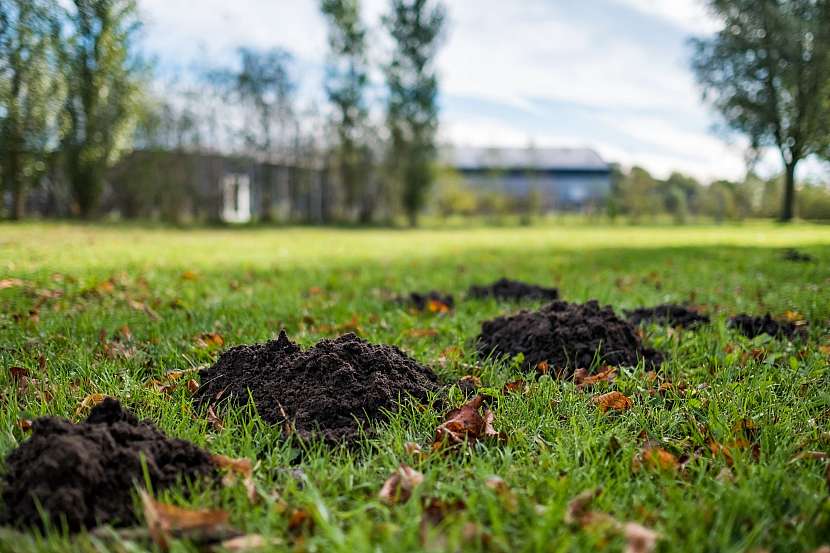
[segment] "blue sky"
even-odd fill
[[[441,140],[458,144],[497,146],[591,146],[609,160],[627,165],[640,164],[661,177],[676,169],[707,180],[717,178],[740,178],[745,170],[742,139],[715,131],[717,118],[703,103],[688,66],[690,37],[711,33],[716,27],[697,0],[445,0],[451,19],[437,65],[441,78]],[[321,81],[326,49],[325,25],[313,0],[138,0],[145,19],[145,48],[156,57],[163,72],[171,73],[197,65],[229,63],[237,46],[266,47],[281,46],[293,52],[304,101],[324,104]],[[387,0],[363,0],[364,16],[373,29],[371,53],[376,62],[383,59],[387,45],[378,25]],[[771,154],[765,162],[767,170],[777,169],[777,159]]]

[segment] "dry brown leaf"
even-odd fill
[[[32,420],[28,419],[21,419],[17,420],[16,424],[21,431],[26,432],[27,432],[31,431],[32,425]]]
[[[451,410],[445,417],[445,421],[436,430],[436,435],[432,447],[434,451],[447,446],[454,446],[464,443],[472,443],[480,439],[488,437],[503,437],[493,429],[492,423],[494,419],[494,415],[490,410],[486,410],[483,416],[479,413],[483,400],[482,396],[477,396],[459,408]]]
[[[793,457],[788,463],[795,463],[802,460],[825,460],[830,459],[830,453],[825,452],[821,451],[802,451]]]
[[[500,476],[492,476],[486,479],[485,484],[488,488],[492,490],[499,496],[506,511],[514,514],[518,509],[518,499],[516,495],[505,481]]]
[[[246,458],[231,458],[224,455],[215,454],[211,456],[211,462],[218,467],[222,469],[226,469],[228,473],[222,480],[223,484],[227,487],[235,485],[237,478],[241,477],[244,488],[245,487],[248,499],[252,503],[257,503],[259,499],[259,495],[256,489],[253,479],[253,462]]]
[[[308,533],[314,528],[314,520],[310,512],[305,509],[294,509],[291,514],[288,524],[288,530],[295,536]]]
[[[432,328],[413,328],[407,331],[408,336],[419,338],[420,337],[432,337],[438,335],[438,331]]]
[[[411,497],[413,490],[423,482],[424,478],[423,474],[416,470],[402,463],[385,482],[382,487],[378,495],[380,501],[385,504],[390,506],[406,502]]]
[[[550,370],[550,366],[548,362],[546,361],[540,361],[536,366],[536,371],[541,375],[546,375],[548,374]]]
[[[580,389],[602,382],[613,382],[616,375],[616,367],[604,366],[595,374],[590,374],[586,369],[582,368],[574,370],[573,381],[577,388]]]
[[[517,392],[522,392],[524,389],[526,384],[523,379],[517,379],[519,380],[512,381],[505,384],[502,390],[502,394],[507,394]]]
[[[607,412],[608,410],[625,411],[633,406],[633,401],[628,397],[617,391],[613,391],[608,393],[593,397],[592,402],[603,412]]]
[[[594,500],[601,495],[603,490],[600,486],[596,488],[585,490],[573,498],[567,505],[564,517],[564,522],[569,525],[574,525],[585,526],[588,521],[590,513],[589,509]]]
[[[5,279],[0,279],[0,289],[5,289],[23,286],[25,282],[18,278],[7,278]]]
[[[221,542],[220,547],[224,550],[232,552],[244,552],[261,549],[268,547],[275,547],[282,544],[282,540],[275,538],[267,538],[258,534],[251,534],[235,537]]]
[[[434,299],[430,299],[427,304],[427,310],[431,313],[447,313],[452,309],[445,303]]]
[[[97,405],[106,399],[108,397],[104,394],[98,393],[88,394],[88,395],[84,397],[76,409],[75,414],[76,416],[80,416],[82,414],[86,411]]]
[[[482,387],[482,382],[479,376],[472,375],[465,375],[459,379],[458,383],[459,387],[463,389],[471,387],[475,389]]]
[[[30,377],[29,371],[25,368],[17,366],[13,366],[8,369],[12,379],[19,382]]]
[[[195,394],[198,390],[200,385],[197,381],[193,379],[189,379],[187,382],[187,387],[189,391],[191,394]]]
[[[661,535],[655,531],[637,523],[631,522],[626,522],[622,528],[622,533],[626,541],[625,553],[652,553],[656,548],[657,542]]]
[[[404,449],[407,454],[413,456],[420,457],[425,456],[425,452],[422,449],[419,444],[412,442],[406,442],[404,445]]]
[[[442,549],[446,539],[442,536],[433,536],[432,531],[448,517],[466,509],[466,505],[462,500],[458,499],[451,501],[446,501],[435,498],[430,498],[422,500],[422,516],[420,524],[420,536],[422,545],[426,546],[428,544],[433,548],[438,549]]]
[[[675,455],[658,446],[648,447],[635,456],[633,464],[633,468],[635,472],[643,468],[661,471],[673,471],[679,469],[679,462]]]
[[[216,431],[222,431],[224,427],[223,421],[216,413],[213,405],[209,405],[207,413],[207,420]]]
[[[219,334],[215,332],[205,332],[196,337],[195,342],[200,349],[211,349],[221,347],[225,344],[223,337]]]
[[[227,523],[229,516],[227,512],[220,510],[190,510],[156,501],[144,490],[139,490],[146,524],[153,542],[163,551],[168,551],[171,539],[196,534],[202,536],[215,534],[219,536],[228,532]]]

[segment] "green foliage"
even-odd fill
[[[61,62],[68,91],[63,117],[63,153],[66,163],[66,170],[80,215],[90,217],[97,206],[102,189],[106,170],[112,166],[130,146],[141,100],[143,63],[136,53],[136,35],[141,25],[135,0],[74,0],[74,8],[67,12],[69,35],[61,41]]]
[[[366,51],[366,29],[360,18],[360,0],[321,0],[321,9],[329,24],[329,54],[326,72],[326,89],[329,100],[334,107],[333,121],[338,137],[335,153],[337,172],[345,193],[345,207],[349,215],[356,213],[358,220],[365,223],[372,220],[376,205],[368,188],[370,182],[371,154],[367,144],[368,120],[368,110],[365,99],[365,90],[368,83],[368,63]]]
[[[444,5],[434,0],[391,0],[390,12],[383,17],[383,22],[394,43],[392,58],[385,68],[388,89],[387,118],[391,143],[389,152],[390,168],[402,187],[402,204],[412,226],[416,225],[418,213],[425,203],[428,190],[433,180],[432,168],[435,154],[435,135],[438,124],[438,107],[437,102],[438,80],[434,64],[446,16]]]
[[[830,39],[830,3],[826,0],[708,0],[709,9],[722,23],[722,29],[713,37],[694,41],[696,52],[692,64],[706,97],[720,111],[727,125],[732,129],[746,135],[755,149],[772,146],[780,150],[785,166],[786,177],[781,218],[786,221],[794,216],[795,169],[800,160],[813,153],[817,153],[826,138],[830,124]]]
[[[0,177],[4,186],[12,195],[12,217],[16,219],[23,217],[27,190],[46,172],[50,151],[54,146],[63,88],[56,58],[55,42],[59,24],[59,7],[53,0],[0,0]]]

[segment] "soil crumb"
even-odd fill
[[[469,297],[478,299],[493,298],[506,300],[517,301],[526,299],[550,301],[559,299],[559,292],[557,288],[548,288],[515,280],[505,278],[501,278],[491,284],[483,286],[475,285],[471,286],[468,292]]]
[[[6,509],[0,516],[0,523],[20,527],[44,527],[39,507],[43,508],[51,524],[60,527],[64,520],[69,531],[74,532],[104,524],[117,526],[134,524],[138,521],[133,508],[133,491],[137,485],[144,485],[143,459],[154,491],[166,488],[181,480],[192,480],[213,474],[215,470],[208,452],[187,441],[169,438],[148,421],[139,421],[134,415],[123,409],[118,401],[109,398],[93,408],[85,422],[76,424],[61,418],[45,417],[33,421],[31,437],[6,456],[1,495]]]
[[[782,258],[786,261],[802,263],[806,263],[813,262],[814,258],[812,255],[805,253],[793,248],[787,248],[782,253]]]
[[[648,368],[658,368],[662,360],[662,354],[652,349],[644,347],[633,324],[617,317],[610,306],[601,306],[595,299],[582,304],[555,301],[535,311],[522,311],[515,315],[500,317],[482,323],[477,346],[479,355],[483,357],[490,354],[515,356],[521,352],[525,357],[525,368],[532,368],[561,377],[569,377],[577,367],[588,369],[598,365],[629,366],[637,365],[640,359],[645,359]]]
[[[455,304],[453,295],[446,293],[433,290],[425,293],[413,292],[408,295],[408,303],[420,311],[444,312],[453,309]]]
[[[438,389],[436,375],[394,346],[371,344],[350,333],[331,340],[323,340],[305,351],[289,340],[283,330],[277,339],[260,344],[235,347],[224,353],[213,366],[201,371],[201,385],[194,399],[199,407],[226,401],[239,405],[245,405],[251,396],[260,416],[270,424],[282,424],[285,432],[294,432],[302,438],[319,437],[329,444],[353,440],[358,436],[360,424],[382,418],[384,410],[394,410],[399,399],[405,399],[408,395],[425,402],[429,393]]]
[[[650,323],[679,327],[692,328],[699,325],[710,323],[709,317],[696,311],[681,305],[675,304],[662,304],[654,307],[646,308],[640,308],[624,312],[627,318],[632,324],[638,325]]]
[[[769,313],[763,316],[754,316],[746,314],[740,314],[733,317],[728,321],[728,326],[735,328],[750,339],[758,336],[762,334],[767,334],[774,337],[778,336],[782,336],[790,339],[802,336],[806,333],[806,328],[787,321],[781,321],[773,319]]]

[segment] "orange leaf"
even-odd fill
[[[199,277],[197,273],[193,271],[189,270],[187,270],[181,273],[181,277],[183,280],[194,281],[198,279]]]
[[[548,374],[550,369],[549,363],[546,361],[541,361],[536,365],[536,369],[539,374],[544,375]]]
[[[208,349],[220,347],[224,345],[224,340],[222,336],[215,332],[207,332],[199,335],[196,339],[196,346],[202,349]]]
[[[595,374],[589,374],[586,369],[578,369],[574,372],[573,381],[577,388],[580,389],[593,385],[600,382],[612,382],[616,375],[616,367],[605,366],[600,369],[600,371]]]
[[[505,394],[517,392],[521,392],[524,388],[526,383],[521,379],[517,379],[519,380],[512,381],[505,384],[502,391]]]
[[[86,395],[76,409],[75,415],[79,416],[85,411],[97,405],[107,398],[107,396],[103,394],[99,393],[95,393]]]
[[[633,401],[628,397],[617,391],[613,391],[608,393],[593,397],[592,402],[603,412],[610,410],[625,411],[633,406]]]
[[[677,458],[671,453],[660,447],[647,447],[635,458],[634,465],[635,471],[639,470],[640,466],[644,466],[649,469],[653,470],[668,471],[676,470],[679,466]]]
[[[430,299],[427,304],[427,310],[432,313],[447,313],[450,311],[450,307],[445,303],[434,299]]]
[[[402,463],[385,482],[382,487],[378,495],[380,501],[390,506],[408,501],[412,494],[413,490],[423,482],[424,478],[423,474]]]
[[[194,532],[205,533],[218,533],[224,529],[229,517],[227,512],[219,510],[189,510],[155,501],[145,490],[139,490],[146,524],[153,542],[163,551],[168,551],[171,539]]]

